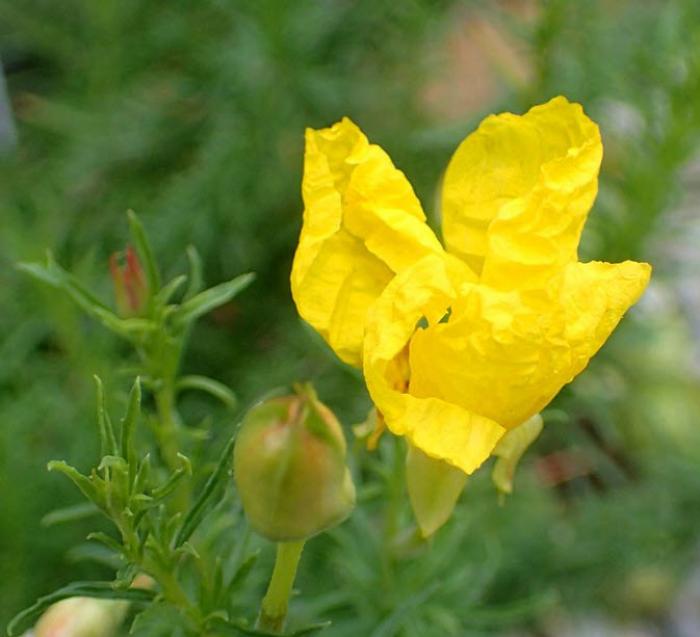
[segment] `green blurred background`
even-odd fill
[[[197,325],[183,365],[187,373],[207,373],[234,388],[243,406],[271,388],[309,377],[347,426],[363,419],[370,404],[358,374],[339,364],[299,321],[291,301],[287,279],[301,219],[300,185],[304,127],[324,127],[347,114],[388,151],[414,185],[435,227],[435,195],[443,168],[457,144],[489,112],[524,110],[559,93],[581,103],[602,129],[605,153],[599,196],[583,236],[583,258],[648,260],[655,266],[652,286],[586,372],[561,394],[545,414],[546,431],[529,453],[510,500],[500,507],[486,474],[472,479],[455,517],[429,551],[379,571],[380,550],[370,502],[339,530],[316,542],[301,570],[299,614],[335,620],[328,635],[633,635],[687,637],[700,634],[700,158],[700,7],[698,0],[573,0],[569,1],[335,0],[150,0],[0,0],[0,52],[18,138],[0,160],[0,626],[38,596],[66,582],[105,573],[70,549],[92,528],[89,522],[44,529],[39,520],[53,507],[79,501],[70,484],[46,472],[46,461],[60,457],[86,469],[96,455],[92,373],[105,377],[116,412],[131,381],[114,361],[124,361],[124,347],[58,294],[14,270],[16,261],[40,259],[48,247],[106,301],[112,299],[107,259],[127,241],[126,209],[139,212],[167,275],[185,269],[184,248],[193,243],[203,256],[208,284],[251,270],[259,273],[253,288]],[[191,423],[210,417],[211,457],[238,417],[206,399],[188,396],[182,409]],[[385,444],[377,456],[389,462],[394,451]]]

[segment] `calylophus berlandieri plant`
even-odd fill
[[[51,461],[47,467],[69,477],[89,503],[55,511],[46,516],[47,523],[65,522],[100,512],[113,523],[116,533],[93,532],[88,540],[102,544],[116,570],[113,581],[74,582],[42,598],[13,619],[7,633],[15,636],[34,624],[33,636],[109,637],[128,617],[135,632],[155,619],[173,634],[200,635],[282,634],[299,557],[305,540],[343,521],[354,507],[355,491],[345,460],[346,445],[341,426],[327,407],[320,403],[310,385],[299,385],[290,396],[277,395],[252,407],[240,428],[232,426],[214,469],[195,459],[206,431],[185,425],[178,411],[178,394],[184,390],[202,390],[235,409],[236,395],[226,386],[209,377],[180,375],[180,361],[192,324],[201,316],[229,301],[251,284],[255,277],[248,273],[208,289],[202,289],[200,258],[192,247],[187,252],[191,272],[163,284],[143,225],[133,211],[128,214],[132,244],[109,260],[115,290],[116,312],[93,295],[49,255],[45,263],[22,263],[18,268],[68,295],[83,310],[133,347],[138,374],[130,390],[126,414],[116,426],[107,411],[103,383],[97,376],[97,425],[102,454],[95,468],[85,475],[63,461]],[[225,535],[232,528],[211,521],[222,518],[221,507],[235,507],[239,497],[254,530],[278,544],[277,558],[266,594],[258,611],[242,608],[239,600],[251,572],[257,553],[246,554],[245,543]],[[301,627],[289,634],[310,633],[326,624]],[[231,489],[234,458],[237,495]],[[153,409],[144,407],[142,395],[147,393]],[[228,546],[228,554],[222,556],[218,546]]]
[[[302,191],[306,211],[291,273],[291,293],[299,313],[344,363],[360,369],[375,407],[356,434],[372,450],[385,432],[392,433],[394,468],[382,473],[390,475],[391,495],[401,493],[403,476],[416,524],[401,531],[393,496],[388,504],[379,571],[391,573],[391,561],[434,535],[450,518],[469,476],[493,459],[492,481],[502,496],[511,493],[518,461],[544,428],[540,411],[584,369],[649,283],[652,268],[646,263],[579,262],[578,247],[585,219],[595,199],[603,147],[598,127],[578,105],[558,96],[520,116],[507,113],[489,117],[460,144],[446,170],[440,194],[444,244],[436,237],[408,180],[385,153],[346,117],[327,129],[307,130]],[[103,632],[75,631],[71,637],[104,635],[105,625],[116,626],[131,601],[132,631],[156,619],[173,627],[168,635],[280,635],[285,631],[289,602],[304,543],[345,520],[355,505],[355,487],[346,463],[346,443],[339,423],[309,385],[297,384],[289,395],[271,397],[251,409],[223,447],[217,465],[208,472],[192,453],[196,430],[183,424],[176,405],[181,389],[203,390],[231,405],[236,401],[229,388],[208,377],[180,375],[179,364],[191,325],[197,318],[231,299],[253,281],[249,273],[202,291],[199,258],[189,249],[190,272],[163,285],[143,227],[133,212],[129,215],[133,246],[111,262],[119,314],[103,304],[49,257],[45,264],[22,264],[21,269],[67,294],[85,311],[132,345],[138,360],[138,375],[130,392],[126,414],[117,428],[109,419],[99,378],[97,421],[103,455],[88,476],[61,461],[48,466],[69,476],[88,500],[91,511],[104,513],[116,528],[116,535],[95,532],[89,537],[105,546],[117,566],[113,582],[75,582],[45,597],[15,618],[8,631],[16,636],[54,603],[70,597],[69,606],[52,607],[36,626],[36,637],[47,637],[53,616],[97,617]],[[259,610],[247,604],[253,561],[221,511],[241,506],[252,530],[277,543],[276,562]],[[84,604],[84,612],[75,598],[117,599],[120,607]],[[285,634],[308,634],[328,624],[313,624]],[[155,408],[141,411],[141,393],[147,391]],[[52,519],[71,520],[76,510],[55,511]],[[150,428],[152,446],[138,427],[144,421]]]

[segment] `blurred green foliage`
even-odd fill
[[[700,537],[700,387],[688,319],[678,301],[673,265],[663,257],[673,239],[671,213],[683,195],[683,169],[697,151],[700,132],[700,4],[696,1],[553,0],[528,3],[357,0],[345,1],[206,0],[190,2],[0,0],[0,51],[18,124],[19,146],[0,161],[0,507],[0,626],[36,597],[72,580],[108,574],[70,549],[93,527],[84,522],[42,529],[40,519],[55,506],[79,501],[69,485],[45,472],[46,461],[59,456],[84,469],[97,454],[91,374],[102,375],[118,410],[124,406],[131,379],[114,364],[125,360],[122,346],[52,290],[42,288],[13,269],[15,261],[40,259],[46,247],[109,302],[111,293],[106,259],[126,241],[125,209],[134,208],[142,216],[167,275],[183,270],[183,247],[193,243],[203,256],[207,282],[212,284],[253,269],[259,275],[250,292],[196,326],[183,373],[211,375],[235,389],[245,405],[272,387],[309,377],[347,425],[363,419],[369,404],[357,373],[338,364],[298,321],[288,292],[288,274],[301,218],[300,184],[304,126],[320,127],[348,114],[389,153],[411,179],[430,214],[440,174],[457,143],[488,111],[521,111],[560,92],[581,103],[602,128],[606,154],[599,197],[584,235],[583,257],[612,260],[647,259],[655,265],[655,286],[589,368],[545,413],[546,429],[519,475],[514,496],[501,508],[484,473],[471,480],[455,518],[428,549],[387,546],[386,530],[409,518],[400,473],[401,449],[388,438],[374,456],[355,448],[355,469],[366,485],[361,505],[349,523],[310,544],[297,585],[304,593],[292,610],[301,619],[333,619],[332,635],[483,635],[512,626],[535,626],[561,610],[603,609],[619,615],[644,613],[630,583],[651,571],[675,587]],[[438,72],[435,55],[459,21],[476,11],[512,35],[519,56],[530,61],[532,72],[523,85],[500,80],[501,91],[460,118],[447,120],[426,106],[422,93]],[[212,462],[236,421],[215,402],[187,395],[183,410],[189,423],[206,418]],[[540,479],[549,454],[563,450],[581,455],[594,468],[586,475],[547,489]],[[535,17],[526,21],[510,9],[512,4],[534,5]],[[271,562],[271,548],[264,544],[259,591]]]

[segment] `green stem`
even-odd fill
[[[191,617],[196,616],[196,613],[186,594],[175,577],[162,569],[158,569],[157,574],[158,582],[161,587],[165,598],[173,605],[177,607],[187,615]]]
[[[158,416],[158,423],[156,429],[160,451],[164,462],[171,471],[175,471],[181,466],[178,458],[179,448],[178,431],[181,426],[175,405],[175,392],[171,383],[167,383],[155,393],[155,399]],[[189,506],[191,494],[189,481],[181,481],[171,497],[171,501],[175,511],[186,511]]]
[[[262,602],[258,623],[258,628],[281,634],[284,627],[288,608],[289,600],[305,540],[294,542],[278,542],[276,560],[272,575],[267,592]]]
[[[178,609],[187,620],[197,627],[201,626],[201,615],[198,608],[192,604],[173,571],[165,568],[157,562],[143,555],[138,549],[139,539],[135,531],[131,528],[119,526],[122,536],[128,561],[139,566],[140,571],[153,577],[161,589],[164,598],[173,606]]]
[[[143,571],[150,574],[161,588],[162,595],[167,602],[178,610],[188,625],[188,630],[194,632],[199,635],[203,634],[203,619],[199,608],[191,602],[188,596],[175,575],[170,571],[150,563],[151,564],[144,564]]]
[[[180,450],[179,441],[180,418],[176,406],[176,394],[175,387],[180,356],[184,343],[184,335],[174,336],[169,333],[162,316],[159,316],[160,328],[139,351],[140,356],[154,384],[154,396],[157,410],[158,422],[155,431],[162,460],[171,471],[175,471],[180,464],[177,455]]]
[[[175,410],[174,392],[169,384],[164,384],[162,388],[157,391],[155,395],[155,399],[158,415],[158,425],[157,432],[160,449],[163,459],[168,468],[174,471],[178,468],[179,464],[177,456],[179,449],[177,437],[178,422]]]

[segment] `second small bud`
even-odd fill
[[[306,539],[340,523],[349,515],[355,505],[355,490],[349,470],[345,462],[346,445],[341,426],[331,411],[320,402],[309,385],[296,388],[296,394],[268,400],[254,407],[244,419],[234,450],[234,477],[247,518],[254,529],[271,540],[285,542]]]
[[[127,246],[124,252],[112,254],[109,263],[114,286],[115,297],[118,313],[123,317],[130,317],[141,316],[145,311],[149,296],[149,291],[142,265],[136,252],[131,246]]]

